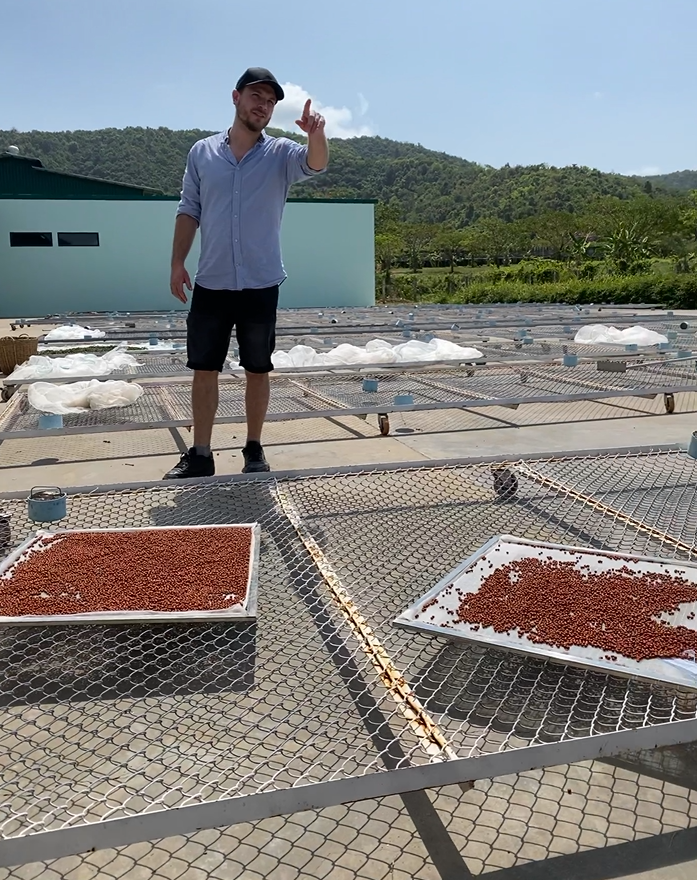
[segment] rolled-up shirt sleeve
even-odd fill
[[[308,149],[306,145],[302,145],[287,139],[288,148],[287,159],[287,168],[288,180],[290,184],[324,173],[324,169],[318,171],[313,169],[309,166],[307,161]]]
[[[183,179],[180,201],[177,210],[177,215],[181,214],[185,214],[192,217],[200,223],[201,211],[200,188],[200,180],[196,165],[194,148],[189,151]]]

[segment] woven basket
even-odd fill
[[[11,336],[0,338],[0,373],[8,375],[14,370],[16,366],[23,363],[32,355],[36,354],[38,349],[38,337],[29,337],[24,334],[12,338]]]

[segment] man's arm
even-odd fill
[[[323,129],[308,137],[308,154],[307,158],[308,166],[314,171],[320,172],[325,170],[328,164],[329,158],[329,149],[327,139]]]
[[[187,296],[184,290],[184,284],[191,292],[192,288],[190,277],[185,267],[185,262],[193,243],[198,226],[198,222],[192,216],[182,213],[177,215],[175,222],[175,228],[172,255],[170,287],[172,294],[183,303],[187,303]]]
[[[190,151],[183,180],[181,198],[176,217],[171,267],[170,288],[173,295],[183,303],[187,303],[187,298],[184,288],[184,284],[192,291],[191,281],[185,266],[185,261],[191,249],[199,223],[201,213],[200,194],[200,181],[191,150]]]
[[[317,173],[324,171],[328,165],[329,151],[325,130],[325,120],[323,116],[311,109],[311,102],[309,98],[305,103],[302,116],[295,122],[307,136],[308,140],[307,151],[307,164],[310,170]]]

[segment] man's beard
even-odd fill
[[[266,122],[258,120],[250,115],[243,116],[238,111],[237,115],[243,125],[250,131],[254,133],[260,133],[265,128]]]

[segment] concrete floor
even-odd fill
[[[0,879],[39,877],[46,880],[82,880],[99,877],[272,880],[383,880],[459,880],[484,874],[499,880],[694,880],[697,874],[697,764],[688,748],[641,756],[621,764],[593,762],[554,768],[478,783],[468,795],[455,788],[371,801],[144,844],[0,872]],[[381,437],[373,417],[270,423],[265,432],[266,452],[274,470],[476,456],[687,442],[697,422],[697,393],[678,396],[676,414],[665,415],[662,399],[462,411],[394,415],[391,437]],[[36,485],[83,486],[159,479],[191,441],[185,431],[153,430],[0,442],[0,492],[26,490]],[[241,425],[217,427],[214,440],[218,474],[240,471]]]

